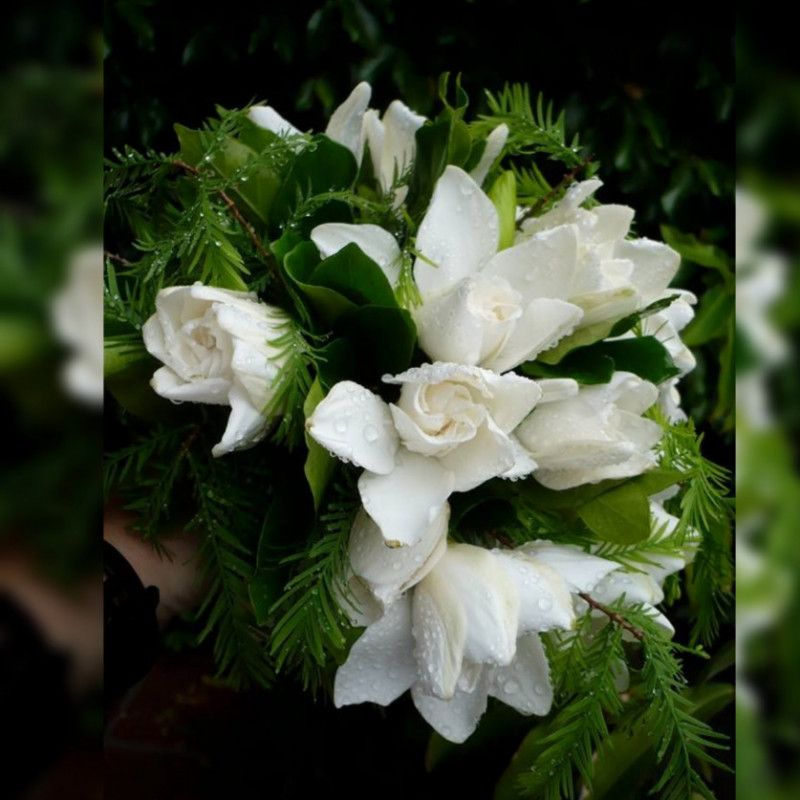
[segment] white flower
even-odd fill
[[[52,299],[51,318],[54,331],[60,340],[72,350],[63,372],[63,382],[66,389],[76,399],[95,406],[102,405],[103,395],[103,253],[101,245],[92,245],[77,251],[69,261],[66,283]]]
[[[635,212],[630,207],[612,204],[598,205],[589,210],[580,206],[603,185],[601,180],[594,178],[573,185],[559,202],[543,215],[522,222],[522,239],[538,236],[566,225],[574,226],[578,238],[577,263],[566,298],[584,309],[581,327],[620,318],[665,296],[666,290],[678,270],[680,255],[664,243],[645,238],[626,239]]]
[[[635,476],[655,465],[654,447],[660,439],[662,431],[659,425],[640,416],[658,399],[658,389],[652,384],[631,373],[616,372],[609,384],[575,387],[573,395],[550,402],[540,402],[536,409],[517,429],[516,434],[538,465],[536,479],[548,488],[560,490],[605,479]]]
[[[278,336],[288,317],[281,310],[257,301],[256,294],[210,287],[197,283],[191,286],[177,286],[160,290],[156,300],[156,312],[143,326],[144,343],[148,351],[166,365],[155,372],[151,384],[158,394],[175,402],[187,401],[231,406],[231,413],[222,439],[211,451],[217,456],[251,445],[264,435],[268,421],[263,412],[272,395],[272,384],[281,364],[281,355],[270,343]]]
[[[362,159],[365,139],[364,128],[364,116],[370,100],[372,91],[369,83],[361,82],[356,86],[348,97],[333,113],[326,128],[325,133],[330,139],[342,145],[351,151],[359,165]],[[285,119],[273,107],[257,105],[250,108],[248,115],[254,123],[280,136],[297,135],[301,133],[297,128]]]
[[[434,359],[480,366],[503,373],[556,344],[576,327],[584,314],[578,306],[566,301],[576,264],[577,240],[575,226],[563,226],[499,252],[499,219],[494,205],[472,177],[457,167],[448,166],[435,187],[431,202],[417,234],[416,247],[419,254],[413,270],[424,303],[415,313],[421,347]]]
[[[382,118],[372,108],[366,112],[363,120],[364,136],[368,144],[374,175],[379,186],[385,194],[392,190],[396,178],[400,177],[412,166],[416,149],[416,131],[426,122],[425,117],[417,114],[400,101],[395,99],[388,107]],[[407,185],[396,188],[394,195],[395,206],[399,206],[403,201],[408,191]]]
[[[365,468],[358,485],[365,509],[380,528],[385,539],[399,546],[417,543],[453,491],[467,491],[496,476],[519,478],[531,472],[536,466],[511,433],[533,408],[543,392],[536,382],[514,374],[500,376],[487,370],[455,364],[435,363],[415,368],[395,376],[384,376],[384,382],[401,386],[400,399],[391,405],[360,385],[347,381],[336,384],[307,421],[308,433],[331,453]]]
[[[418,711],[442,736],[453,742],[463,742],[475,729],[490,695],[526,714],[548,714],[553,696],[547,660],[538,633],[550,630],[572,628],[575,614],[565,574],[570,574],[569,584],[588,592],[617,564],[566,547],[560,565],[563,575],[522,550],[488,550],[465,544],[449,544],[432,566],[429,562],[413,587],[388,607],[384,615],[370,625],[352,647],[347,660],[337,671],[333,697],[337,707],[368,701],[386,706],[409,689]],[[395,584],[405,581],[416,563],[403,552],[384,549],[386,553],[383,574],[396,573]],[[394,558],[404,559],[395,571],[390,565]],[[375,531],[372,548],[382,547]]]

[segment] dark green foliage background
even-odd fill
[[[373,106],[384,107],[398,95],[422,114],[433,111],[439,73],[460,71],[474,111],[482,110],[481,88],[499,89],[506,80],[524,82],[566,111],[568,132],[576,132],[601,165],[603,202],[624,202],[637,208],[636,232],[659,239],[664,222],[733,254],[733,20],[724,16],[705,29],[673,4],[667,18],[655,19],[642,3],[574,2],[543,6],[499,0],[481,2],[393,3],[386,0],[343,0],[202,6],[196,3],[123,0],[106,3],[106,151],[128,144],[171,152],[177,149],[172,123],[197,127],[218,103],[230,109],[265,99],[300,128],[322,129],[329,113],[360,79],[373,84]],[[336,713],[281,683],[268,697],[261,697],[236,729],[209,734],[208,742],[198,743],[211,757],[214,790],[230,794],[230,781],[259,789],[259,796],[304,797],[329,785],[346,789],[351,797],[460,796],[486,798],[530,723],[500,709],[487,715],[479,748],[469,747],[427,775],[422,760],[428,733],[405,699],[384,711],[359,706]],[[684,403],[705,435],[706,456],[732,467],[730,409],[717,401],[722,340],[716,338],[700,349],[698,370],[684,382]],[[700,294],[721,281],[718,270],[686,263],[677,283]],[[724,784],[714,782],[720,797],[727,797]],[[676,607],[674,614],[680,627],[687,624]]]

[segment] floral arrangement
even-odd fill
[[[303,133],[267,104],[219,112],[198,131],[176,125],[181,150],[174,155],[125,149],[107,167],[107,206],[112,248],[106,259],[106,381],[121,422],[105,463],[108,492],[136,512],[139,532],[156,544],[164,527],[182,525],[201,533],[208,591],[197,616],[199,641],[212,639],[220,675],[236,686],[272,683],[277,672],[295,673],[309,691],[331,691],[336,707],[365,702],[388,705],[409,691],[419,714],[447,741],[462,743],[476,730],[490,697],[534,718],[527,757],[515,767],[514,784],[532,796],[569,797],[592,781],[611,738],[632,733],[654,748],[652,785],[667,798],[710,797],[703,766],[720,763],[707,751],[722,745],[682,673],[682,656],[701,658],[731,597],[730,508],[726,473],[701,455],[700,438],[680,407],[679,382],[696,364],[679,334],[693,316],[694,295],[673,286],[681,258],[669,245],[634,234],[634,209],[600,202],[599,165],[565,134],[564,118],[519,85],[487,96],[486,112],[468,122],[466,93],[444,77],[440,85],[441,113],[429,121],[395,99],[382,114],[370,107],[371,88],[362,82],[333,113],[323,134]],[[695,613],[678,641],[668,608],[685,590]]]

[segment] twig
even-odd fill
[[[224,190],[219,189],[218,194],[231,214],[245,231],[253,243],[260,255],[266,258],[272,257],[269,250],[264,246],[252,224],[246,220],[232,198]],[[197,168],[180,159],[176,159],[172,163],[176,166],[195,176],[198,176],[202,173]]]
[[[640,641],[644,640],[645,636],[644,632],[627,621],[619,614],[593,598],[588,593],[580,592],[577,594],[591,607],[603,613],[622,628],[630,633]]]
[[[134,266],[134,263],[123,257],[115,253],[111,252],[107,250],[104,250],[104,256],[109,259],[118,263],[126,267]]]
[[[271,253],[268,248],[264,246],[253,225],[244,217],[234,201],[227,192],[222,189],[217,189],[218,193],[229,212],[248,235],[257,251],[268,264],[275,274],[279,283],[287,294],[289,293],[284,277],[278,268]],[[200,170],[180,159],[176,159],[171,163],[196,177],[201,175]]]
[[[560,182],[547,193],[537,201],[517,220],[517,227],[520,228],[523,222],[539,213],[540,210],[561,191],[573,182],[581,170],[585,169],[593,160],[593,155],[588,155],[576,166],[564,175]]]

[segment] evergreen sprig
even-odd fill
[[[697,795],[713,800],[714,796],[698,770],[698,764],[704,763],[727,771],[727,766],[707,751],[726,749],[725,737],[692,715],[690,701],[682,694],[687,685],[677,653],[680,649],[644,609],[627,607],[622,610],[628,621],[638,626],[645,633],[642,642],[644,661],[641,671],[641,680],[645,703],[638,725],[658,742],[656,757],[662,768],[661,775],[653,789],[664,800],[685,800]]]
[[[698,435],[692,421],[668,423],[657,410],[653,413],[666,429],[661,442],[661,466],[683,473],[685,487],[678,502],[679,522],[676,534],[684,538],[696,532],[700,534],[695,560],[689,574],[689,588],[694,604],[696,614],[691,636],[692,642],[711,643],[717,636],[721,622],[729,615],[732,603],[733,564],[731,553],[731,520],[733,508],[729,496],[729,471],[705,458],[702,453],[702,435]]]
[[[479,134],[486,135],[498,125],[504,123],[510,128],[506,146],[507,152],[512,155],[544,155],[569,167],[579,166],[582,161],[578,136],[567,142],[564,111],[555,114],[552,102],[545,103],[543,95],[539,93],[534,107],[529,86],[515,83],[505,85],[499,93],[485,92],[490,114],[481,115],[472,128]]]
[[[197,511],[186,529],[196,531],[202,540],[200,555],[205,577],[204,586],[205,598],[194,617],[204,623],[197,641],[202,642],[213,637],[213,653],[219,677],[234,688],[242,688],[253,685],[268,687],[274,676],[268,657],[266,636],[256,625],[248,593],[248,583],[254,573],[252,553],[246,543],[247,533],[258,530],[262,515],[248,481],[235,482],[219,473],[223,471],[217,464],[188,451],[187,458],[194,486],[193,492]]]
[[[575,787],[576,772],[587,787],[591,787],[594,754],[597,748],[608,736],[606,717],[619,715],[623,708],[616,685],[617,670],[624,659],[621,628],[609,624],[590,634],[592,622],[588,614],[579,621],[577,630],[567,636],[550,638],[551,671],[560,678],[561,707],[549,726],[547,735],[540,742],[536,758],[530,768],[519,777],[519,785],[525,795],[550,800],[570,800],[576,796]]]
[[[305,550],[284,560],[286,566],[296,565],[297,572],[286,585],[282,596],[271,609],[277,619],[271,633],[270,652],[274,659],[276,670],[290,669],[299,673],[304,688],[315,691],[328,683],[330,664],[343,659],[351,633],[351,627],[341,607],[342,599],[347,593],[345,579],[348,563],[347,545],[358,502],[351,488],[347,490],[339,486],[334,499],[320,518],[314,538]]]

